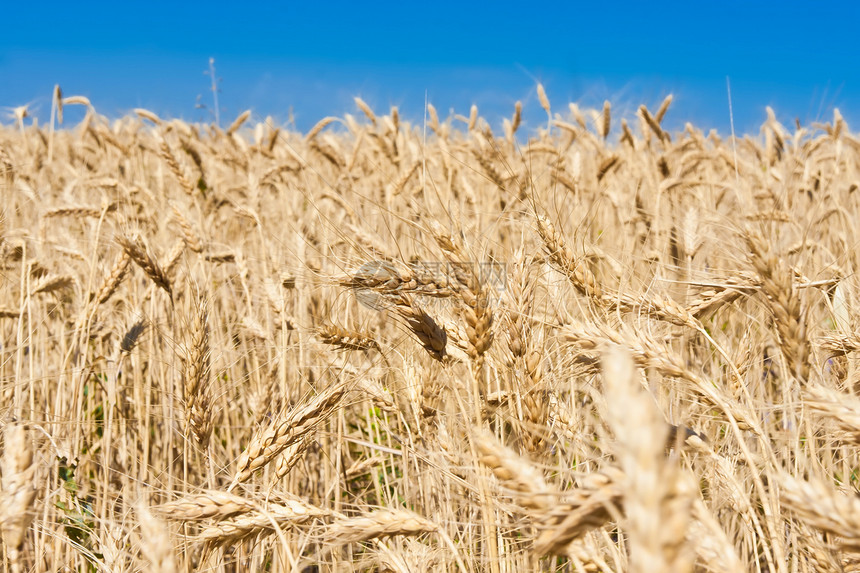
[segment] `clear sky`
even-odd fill
[[[211,119],[210,111],[195,108],[198,98],[211,109],[212,95],[205,71],[214,56],[219,83],[222,124],[249,107],[259,119],[268,115],[285,122],[292,112],[297,126],[304,130],[325,115],[357,114],[352,98],[358,94],[380,112],[395,104],[407,118],[421,119],[425,93],[443,116],[451,109],[466,115],[474,102],[493,123],[511,114],[516,99],[525,102],[527,129],[546,120],[533,91],[537,81],[543,81],[555,111],[564,111],[568,101],[598,107],[608,98],[618,110],[633,111],[641,102],[653,108],[670,92],[676,99],[665,123],[679,129],[686,120],[725,133],[730,129],[725,77],[730,76],[736,130],[756,134],[769,104],[783,123],[828,121],[837,106],[854,129],[860,119],[860,50],[856,37],[860,29],[860,2],[757,2],[689,0],[685,2],[475,2],[439,0],[428,2],[158,2],[4,2],[0,32],[0,109],[29,104],[41,121],[48,121],[53,84],[60,83],[65,95],[87,95],[100,113],[115,117],[141,106],[162,115],[195,121]],[[4,113],[0,113],[0,122],[11,123]]]

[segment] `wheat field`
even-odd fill
[[[243,112],[227,129],[160,118],[146,109],[110,122],[81,97],[55,95],[50,124],[37,125],[18,107],[15,121],[0,128],[0,473],[3,571],[450,571],[455,572],[860,571],[860,362],[860,291],[855,225],[860,219],[860,142],[836,110],[830,123],[784,127],[770,110],[760,132],[733,140],[689,126],[672,134],[663,127],[672,100],[622,119],[603,109],[553,108],[543,86],[537,88],[547,123],[524,134],[519,102],[497,134],[477,110],[444,118],[428,105],[426,124],[405,122],[394,107],[384,115],[356,98],[356,116],[326,117],[304,135]],[[63,106],[87,109],[80,125],[61,125]]]

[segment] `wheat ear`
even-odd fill
[[[749,232],[744,237],[749,250],[749,258],[761,281],[761,285],[776,326],[780,348],[792,373],[804,381],[808,380],[809,372],[810,347],[806,334],[806,321],[800,298],[793,284],[793,272],[783,260],[777,256],[764,238],[759,233]]]
[[[253,472],[265,466],[286,449],[300,440],[307,434],[328,418],[338,406],[346,391],[345,386],[341,383],[329,387],[305,404],[286,413],[281,419],[264,430],[258,432],[253,436],[249,445],[239,458],[237,464],[237,471],[230,489],[240,482],[247,480]]]
[[[515,492],[515,501],[525,509],[545,511],[550,509],[556,495],[547,485],[541,472],[530,463],[510,449],[499,443],[494,436],[486,433],[480,433],[474,440],[480,456],[479,461],[490,469],[497,479],[503,484]]]
[[[447,332],[425,311],[408,295],[399,296],[394,302],[394,311],[403,319],[410,330],[416,337],[428,353],[437,360],[442,361],[447,357],[446,348],[448,339]]]
[[[317,507],[296,498],[288,498],[276,504],[270,504],[253,512],[243,513],[233,518],[220,521],[202,529],[198,538],[211,548],[230,544],[262,534],[268,534],[293,524],[302,524],[314,519],[327,517],[331,515],[330,511]]]
[[[143,555],[149,562],[154,573],[174,573],[178,570],[176,566],[170,532],[162,522],[151,514],[146,506],[140,505],[136,511],[140,524],[140,531]]]
[[[209,390],[211,372],[209,334],[209,316],[208,303],[198,292],[194,301],[194,309],[187,333],[187,338],[183,386],[186,416],[186,434],[190,434],[203,448],[207,446],[212,429],[211,416],[211,401]]]
[[[159,149],[160,155],[168,165],[171,172],[178,181],[183,190],[189,195],[194,195],[195,188],[185,175],[176,157],[167,142],[162,140]]]
[[[240,514],[255,511],[256,505],[248,500],[235,494],[215,490],[206,491],[163,504],[155,508],[167,518],[184,521],[193,521],[207,519],[225,519]]]
[[[610,132],[611,124],[611,104],[607,99],[604,103],[603,108],[601,128],[601,132],[600,134],[604,141],[608,138]]]
[[[381,351],[379,344],[370,334],[353,330],[348,330],[333,324],[320,326],[317,331],[319,338],[326,344],[332,345],[345,350],[374,350]]]
[[[226,132],[227,135],[233,135],[249,118],[251,114],[251,110],[246,110],[240,114],[227,129]]]
[[[839,430],[847,436],[849,440],[856,444],[860,444],[860,399],[854,395],[835,390],[819,385],[810,384],[803,388],[805,402],[813,412],[832,418]]]
[[[330,542],[340,544],[345,544],[398,535],[413,536],[440,530],[438,525],[410,511],[404,510],[378,510],[362,516],[335,520],[329,527],[326,535]]]
[[[589,531],[602,526],[621,515],[620,507],[623,497],[623,485],[626,480],[622,472],[613,468],[608,468],[601,472],[589,474],[584,478],[580,487],[564,495],[565,499],[537,517],[540,533],[535,541],[534,548],[537,555],[565,555],[569,544]]]
[[[812,527],[831,533],[841,538],[841,544],[844,548],[860,552],[860,500],[855,496],[841,495],[831,487],[819,480],[802,480],[783,472],[779,479],[780,491],[780,498],[787,507]]]
[[[36,494],[34,483],[36,468],[33,458],[33,451],[24,426],[16,422],[9,422],[4,429],[4,446],[0,466],[2,473],[0,496],[0,530],[13,571],[23,571],[22,550],[27,532],[34,516],[31,510]]]
[[[619,346],[612,345],[607,348],[602,357],[608,420],[615,436],[614,449],[625,475],[624,494],[624,506],[631,553],[631,571],[691,571],[693,566],[692,553],[684,542],[693,500],[692,489],[683,477],[679,465],[665,456],[664,450],[668,435],[668,426],[652,397],[644,391],[638,381],[639,375],[629,351]]]
[[[142,269],[147,276],[152,280],[155,285],[165,290],[172,297],[172,291],[171,282],[165,272],[148,250],[144,243],[138,238],[134,239],[129,237],[121,236],[117,240],[120,245],[133,262]]]

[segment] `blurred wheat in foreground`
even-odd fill
[[[16,125],[0,127],[0,526],[4,571],[604,571],[860,571],[860,333],[857,223],[860,219],[860,143],[836,110],[831,123],[788,130],[769,112],[760,134],[733,142],[689,125],[678,134],[663,127],[672,99],[632,117],[613,117],[609,101],[599,110],[555,110],[541,85],[536,95],[549,120],[525,141],[520,103],[495,134],[474,105],[467,116],[442,117],[428,105],[427,131],[357,99],[358,117],[324,118],[305,136],[241,114],[228,129],[161,119],[147,109],[110,123],[85,98],[54,95],[58,123],[65,103],[87,106],[86,118],[74,127],[27,125],[26,107],[16,110]]]

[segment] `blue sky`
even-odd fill
[[[115,117],[138,107],[194,121],[211,119],[208,111],[194,108],[198,97],[211,108],[207,60],[216,58],[222,124],[249,107],[259,119],[268,115],[285,122],[292,113],[297,126],[304,131],[324,115],[357,114],[352,98],[358,94],[378,111],[397,104],[403,115],[417,121],[422,117],[425,92],[443,116],[452,110],[465,115],[474,102],[496,126],[519,99],[526,105],[526,129],[546,122],[535,96],[535,82],[543,82],[556,111],[564,111],[568,101],[598,107],[608,98],[617,110],[633,111],[641,102],[653,108],[670,92],[676,99],[665,123],[679,129],[686,120],[725,133],[730,129],[725,76],[730,76],[736,130],[756,134],[769,104],[785,124],[829,120],[837,106],[849,122],[860,121],[860,69],[855,35],[860,24],[860,4],[844,2],[665,2],[661,3],[501,2],[472,3],[441,0],[427,3],[389,2],[208,2],[90,3],[10,2],[4,6],[0,48],[0,109],[29,103],[42,122],[48,120],[52,86],[58,82],[66,95],[87,95],[100,113]]]

